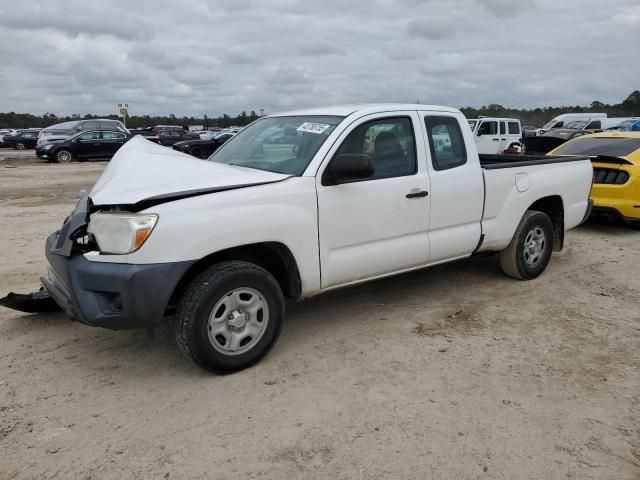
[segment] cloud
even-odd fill
[[[242,1],[185,0],[178,2],[99,0],[91,2],[71,0],[16,2],[12,0],[0,0],[0,109],[38,113],[113,113],[118,102],[129,102],[131,114],[217,115],[264,108],[266,112],[331,103],[378,102],[421,102],[457,106],[497,103],[512,106],[576,105],[598,100],[615,104],[639,87],[640,65],[636,61],[640,15],[636,0],[617,0],[615,10],[600,0],[582,0],[578,9],[572,3],[543,0],[520,2],[501,0],[392,0],[302,2],[298,0]]]
[[[407,26],[407,30],[409,34],[433,40],[441,40],[453,36],[456,32],[453,22],[449,22],[442,18],[426,17],[421,17],[410,20]]]

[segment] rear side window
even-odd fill
[[[518,123],[519,122],[508,122],[508,130],[509,134],[520,134],[520,127]]]
[[[436,170],[444,170],[457,167],[466,164],[467,158],[466,150],[461,130],[458,122],[454,117],[427,116],[425,119],[433,167]],[[497,122],[484,122],[487,123],[492,123],[497,127]]]
[[[585,128],[586,129],[601,129],[601,121],[599,120],[593,120],[595,121],[591,121]]]
[[[83,141],[98,140],[101,138],[100,132],[89,132],[87,133],[83,134],[78,138]]]
[[[102,132],[102,138],[105,139],[119,139],[124,138],[124,134],[120,133],[121,132],[105,131],[107,132]]]
[[[502,135],[506,134],[506,127],[505,122],[500,122],[500,134]]]

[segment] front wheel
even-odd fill
[[[71,162],[73,158],[72,154],[69,150],[63,149],[62,149],[57,152],[55,156],[58,163],[62,164],[66,164]]]
[[[500,266],[505,274],[517,279],[528,280],[535,278],[543,272],[549,263],[553,248],[554,234],[553,225],[548,215],[540,211],[528,210],[524,215],[509,245],[499,253]]]
[[[222,374],[235,372],[254,365],[268,353],[275,343],[281,331],[284,314],[284,299],[280,286],[271,274],[257,265],[240,261],[228,261],[211,266],[192,281],[179,301],[175,327],[176,342],[184,355],[206,370]]]

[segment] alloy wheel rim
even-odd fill
[[[546,236],[544,231],[541,227],[537,226],[529,231],[525,238],[523,252],[525,262],[531,267],[535,267],[542,261],[547,245]]]
[[[71,159],[71,155],[66,151],[60,151],[58,155],[58,159],[60,163],[69,163]]]
[[[256,345],[264,335],[269,322],[269,310],[268,305],[263,295],[255,289],[244,287],[231,290],[221,297],[210,312],[207,327],[209,341],[215,350],[226,355],[239,355],[248,351]]]

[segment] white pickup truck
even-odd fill
[[[468,257],[477,252],[498,252],[503,272],[524,281],[538,276],[546,267],[553,251],[562,249],[565,231],[579,225],[588,215],[592,168],[588,157],[479,156],[465,117],[454,108],[420,105],[349,105],[296,111],[264,117],[249,125],[204,162],[137,137],[122,146],[87,197],[83,198],[61,228],[47,239],[48,276],[41,278],[45,290],[70,317],[88,325],[117,329],[157,327],[165,314],[176,311],[175,336],[182,352],[208,371],[229,373],[254,364],[270,350],[281,332],[286,298],[301,299],[344,286]]]

